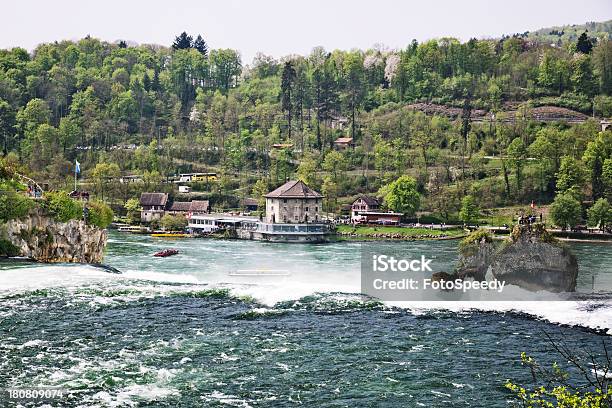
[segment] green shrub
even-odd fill
[[[112,210],[109,206],[102,202],[98,201],[91,201],[86,205],[89,211],[87,219],[88,224],[93,225],[99,228],[104,228],[108,227],[113,220],[114,215]]]
[[[469,255],[475,253],[479,245],[483,241],[489,243],[493,242],[493,237],[490,232],[484,229],[479,229],[472,232],[460,242],[459,246],[459,250],[462,255]]]
[[[173,231],[181,231],[186,228],[188,223],[186,218],[181,215],[173,215],[165,214],[160,221],[160,223],[166,230]]]
[[[9,220],[22,218],[26,216],[31,209],[35,207],[35,201],[20,194],[12,192],[0,192],[0,222],[5,222]]]
[[[14,245],[9,241],[4,239],[0,239],[0,256],[4,257],[7,256],[11,257],[20,255],[19,254],[19,248]]]
[[[47,192],[44,196],[44,208],[47,213],[57,221],[62,222],[66,222],[72,219],[80,219],[82,216],[82,207],[80,203],[72,199],[64,192]]]

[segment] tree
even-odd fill
[[[585,172],[581,163],[571,156],[563,156],[561,162],[557,176],[557,191],[561,194],[568,193],[577,199],[581,198],[582,194],[582,188],[584,184],[585,176]]]
[[[598,227],[603,230],[612,223],[612,209],[606,198],[601,198],[596,201],[592,207],[588,209],[587,214],[587,221],[589,226],[594,227]]]
[[[103,162],[97,164],[93,171],[91,175],[94,181],[95,185],[95,191],[100,195],[102,200],[104,200],[108,185],[112,178],[116,178],[120,176],[120,170],[119,166],[115,163],[101,163]]]
[[[365,93],[364,84],[364,67],[363,55],[359,52],[350,52],[345,58],[343,65],[343,72],[346,84],[345,88],[346,90],[345,99],[351,113],[351,136],[354,140],[356,137],[356,129],[357,125],[356,120],[356,113],[362,102]]]
[[[580,222],[582,210],[580,202],[570,193],[562,193],[557,195],[551,207],[550,214],[554,223],[564,230],[569,226],[570,229],[574,227]]]
[[[586,55],[576,58],[572,62],[572,66],[571,81],[575,91],[586,95],[592,98],[597,92],[597,82],[593,70],[591,59],[589,56]]]
[[[346,171],[347,165],[346,160],[343,154],[337,151],[333,150],[326,155],[322,165],[323,169],[327,172],[330,173],[332,178],[335,183],[338,183],[339,179],[344,171]]]
[[[327,176],[324,179],[322,187],[322,191],[326,198],[327,204],[327,211],[330,212],[335,213],[337,208],[338,186],[331,177]]]
[[[182,231],[188,226],[188,222],[185,216],[181,215],[174,215],[166,214],[160,219],[160,224],[165,230],[170,231]]]
[[[266,207],[266,202],[265,195],[269,192],[268,185],[264,179],[260,179],[255,182],[253,188],[252,193],[254,197],[258,202],[258,208],[263,211]]]
[[[580,52],[584,54],[590,54],[593,48],[593,44],[592,40],[588,37],[587,32],[588,31],[584,31],[579,37],[576,45],[576,49]]]
[[[46,101],[38,98],[34,98],[29,101],[24,108],[19,111],[16,118],[18,126],[26,136],[35,132],[38,126],[42,124],[46,124],[50,121],[51,112]]]
[[[608,378],[612,368],[612,363],[605,341],[602,341],[602,350],[597,353],[587,348],[570,349],[567,342],[553,340],[550,334],[544,332],[550,343],[550,348],[562,357],[561,363],[553,363],[551,368],[542,366],[532,357],[528,356],[525,352],[521,353],[521,364],[529,369],[534,384],[533,388],[526,388],[507,380],[506,387],[513,393],[517,400],[515,405],[527,408],[554,408],[603,408],[610,407],[612,403],[612,388]],[[568,370],[564,369],[563,364],[569,366],[581,378],[577,383],[573,382]]]
[[[473,222],[477,222],[480,214],[480,211],[474,197],[470,195],[468,195],[462,198],[460,212],[459,214],[460,218],[463,222],[468,224]]]
[[[2,145],[1,145],[3,154],[6,155],[8,152],[10,145],[10,140],[13,133],[13,128],[15,124],[15,113],[14,111],[8,102],[0,98],[0,136],[2,139]]]
[[[127,200],[124,206],[127,212],[128,223],[132,224],[138,222],[140,219],[140,210],[141,212],[140,201],[136,198],[131,198]]]
[[[209,59],[210,63],[212,85],[218,89],[221,89],[226,95],[232,85],[236,87],[239,75],[242,71],[242,65],[240,55],[235,50],[227,49],[216,49],[211,51]]]
[[[599,77],[600,92],[606,95],[612,95],[612,40],[608,39],[602,39],[593,50],[593,62]]]
[[[41,155],[38,159],[42,159],[43,163],[48,163],[53,153],[55,153],[57,149],[59,140],[58,135],[58,130],[54,127],[50,125],[46,124],[42,124],[37,127],[35,134],[35,140],[32,140],[32,142],[36,142],[40,147],[40,151]]]
[[[208,53],[208,47],[201,35],[198,35],[196,39],[193,43],[193,48],[200,52],[203,56],[207,57]]]
[[[69,116],[61,118],[58,132],[59,130],[59,139],[62,146],[64,153],[68,147],[73,145],[76,141],[79,134],[82,131],[79,127],[77,120]]]
[[[93,225],[99,228],[103,229],[107,227],[112,223],[114,214],[111,208],[103,202],[95,200],[92,200],[87,203],[88,212],[87,215],[87,220],[88,224]]]
[[[291,140],[292,123],[292,119],[293,105],[292,96],[293,84],[296,78],[296,72],[293,66],[292,61],[287,61],[284,65],[282,73],[281,82],[281,93],[280,97],[281,101],[281,106],[283,111],[287,112],[288,130],[288,136]]]
[[[583,160],[588,170],[592,187],[592,196],[594,200],[603,196],[605,191],[604,181],[602,177],[603,173],[603,165],[605,160],[612,158],[612,132],[600,132],[594,141],[589,142],[583,156]]]
[[[556,147],[550,139],[545,133],[541,133],[536,139],[528,148],[529,154],[533,157],[537,159],[536,164],[538,171],[538,176],[540,179],[540,191],[544,192],[549,183],[554,179],[556,168],[556,153],[555,155]]]
[[[522,171],[527,154],[527,150],[524,144],[522,139],[517,137],[512,141],[508,147],[508,155],[510,156],[512,165],[515,169],[516,180],[517,186],[517,191],[520,192],[522,185]]]
[[[409,216],[414,215],[419,208],[421,198],[417,188],[417,184],[415,179],[409,176],[401,176],[386,187],[387,192],[384,198],[385,203],[387,207],[396,212]]]
[[[297,169],[297,173],[298,179],[302,181],[308,185],[313,186],[317,184],[317,178],[316,174],[317,170],[317,162],[313,156],[310,155],[303,157]]]
[[[193,37],[189,35],[185,32],[183,32],[178,36],[176,37],[174,43],[172,44],[172,48],[176,50],[187,49],[192,48],[192,45]]]
[[[612,199],[612,158],[605,160],[603,165],[602,174],[602,179],[605,192],[609,199]]]

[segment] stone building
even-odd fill
[[[280,223],[298,223],[321,222],[320,213],[322,209],[322,202],[323,196],[309,187],[303,182],[299,180],[289,181],[266,195],[266,222],[271,224]]]
[[[165,213],[166,208],[168,201],[168,193],[142,193],[140,199],[140,204],[142,208],[141,213],[141,221],[147,223],[152,221],[161,219]]]

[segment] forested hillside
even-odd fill
[[[119,204],[143,190],[170,190],[163,182],[167,176],[189,171],[215,171],[221,176],[218,184],[198,186],[219,198],[218,204],[236,205],[231,197],[255,197],[289,177],[301,177],[328,196],[326,210],[335,211],[357,193],[375,192],[401,175],[413,175],[424,198],[421,207],[447,219],[457,214],[464,195],[475,196],[482,207],[552,201],[556,193],[571,193],[576,200],[601,198],[611,193],[612,172],[610,131],[600,134],[599,118],[612,116],[612,41],[608,39],[609,21],[575,37],[568,28],[552,43],[545,34],[507,36],[500,39],[460,41],[448,37],[420,43],[413,41],[401,50],[374,49],[345,51],[314,48],[309,56],[292,55],[279,60],[260,54],[247,66],[236,50],[211,48],[200,36],[179,35],[171,46],[113,44],[88,37],[76,42],[66,41],[39,45],[32,53],[20,48],[0,51],[0,134],[5,161],[29,168],[31,175],[55,188],[70,189],[74,159],[80,160],[86,189]],[[141,175],[144,183],[135,187],[121,186],[115,179],[126,174]],[[354,147],[334,150],[334,141],[341,136],[353,138]]]
[[[544,43],[554,44],[562,46],[564,42],[575,42],[585,32],[587,32],[589,36],[599,39],[609,39],[612,34],[612,20],[601,22],[593,22],[577,25],[569,25],[557,26],[540,29],[531,33],[527,33],[527,36],[531,39]]]

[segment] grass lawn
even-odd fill
[[[375,234],[399,234],[406,238],[426,235],[435,236],[445,235],[451,237],[462,236],[466,234],[461,228],[442,231],[436,229],[403,227],[391,226],[363,226],[339,225],[337,229],[339,234],[349,234],[349,233],[364,237],[372,236]]]

